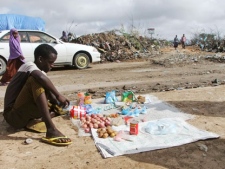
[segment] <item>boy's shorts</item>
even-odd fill
[[[45,90],[31,75],[27,80],[25,84],[12,107],[5,110],[4,111],[4,117],[7,122],[8,123],[12,126],[18,129],[21,128],[25,127],[30,120],[32,119],[36,119],[41,117],[41,115],[38,108],[36,104],[36,100],[41,94],[45,92]]]

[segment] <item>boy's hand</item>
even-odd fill
[[[63,108],[67,106],[69,106],[70,102],[69,100],[64,97],[64,96],[60,94],[57,98],[57,99],[60,103],[60,106],[64,107]]]

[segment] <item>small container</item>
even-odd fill
[[[130,123],[130,135],[138,135],[138,121],[134,120],[133,119]]]
[[[77,94],[78,98],[78,104],[76,105],[81,106],[84,104],[84,97],[85,97],[84,93],[80,92]]]
[[[88,95],[84,97],[84,104],[91,104],[92,102],[91,95]]]

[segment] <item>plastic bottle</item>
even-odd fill
[[[85,96],[83,92],[80,92],[77,94],[78,98],[78,106],[82,106],[84,103],[84,98]]]
[[[84,104],[91,104],[92,102],[91,95],[89,93],[85,93],[84,102]]]

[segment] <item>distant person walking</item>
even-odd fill
[[[174,45],[175,51],[177,49],[179,41],[177,37],[177,34],[174,39]]]
[[[185,46],[186,38],[184,33],[181,39],[182,48],[185,49]]]
[[[63,30],[62,35],[60,38],[63,42],[68,42],[68,37],[65,31],[64,32]]]
[[[18,69],[19,69],[22,64],[24,64],[25,60],[25,59],[22,52],[20,45],[20,36],[17,30],[13,28],[13,29],[10,30],[10,36],[9,43],[10,53],[9,58],[7,64],[6,71],[2,77],[0,81],[1,82],[0,84],[1,86],[6,85],[11,81],[12,77],[16,74]]]

